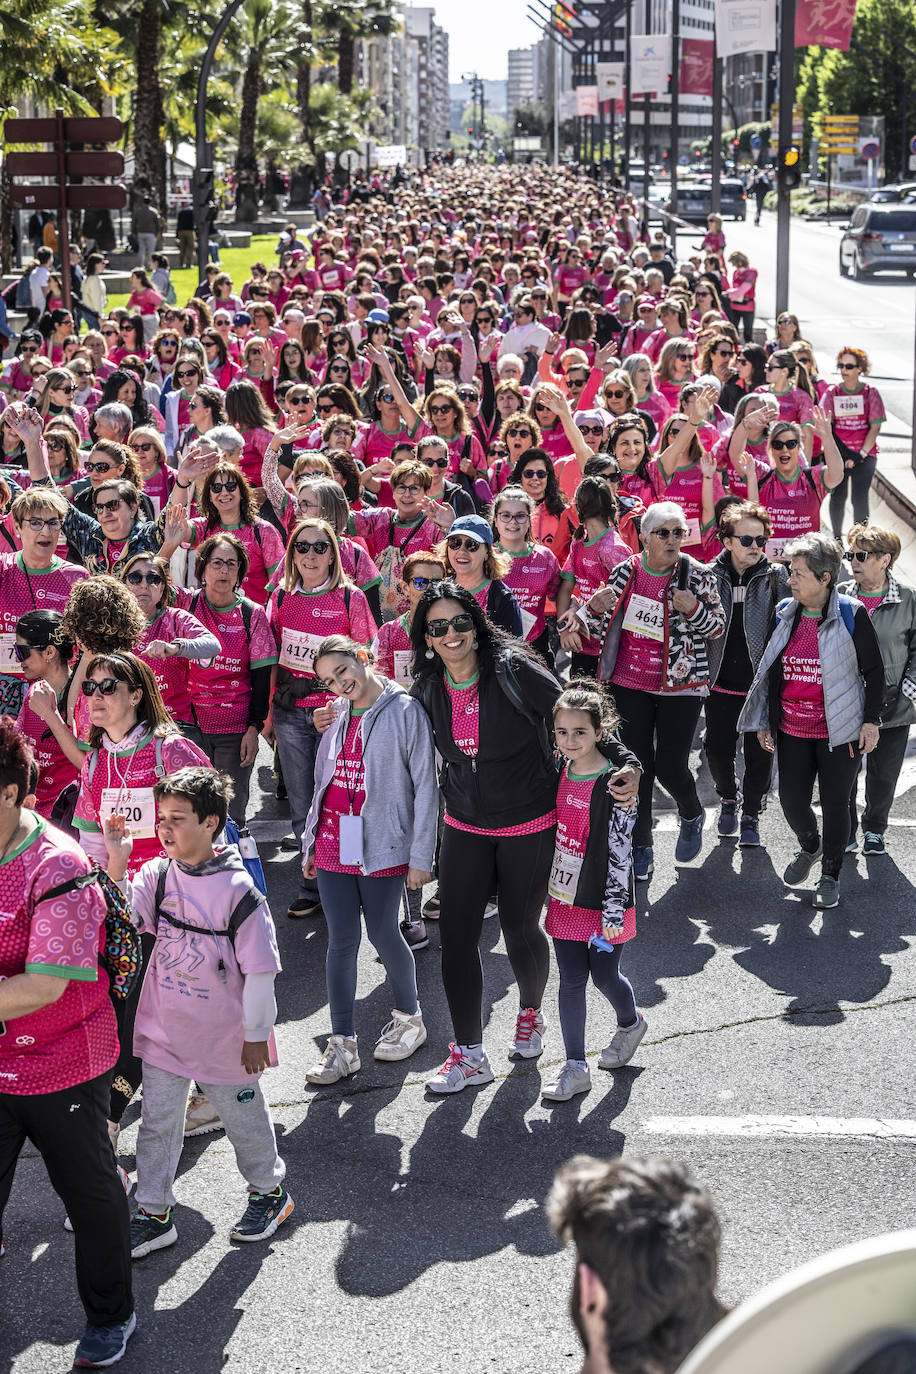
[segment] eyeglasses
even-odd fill
[[[399,492],[411,496],[423,493],[424,488],[418,485],[400,484],[392,489],[395,493]]]
[[[495,318],[491,315],[485,315],[478,313],[477,318],[478,323],[493,323]]]
[[[46,527],[52,533],[58,530],[62,527],[62,521],[59,517],[55,517],[48,519],[44,519],[37,517],[29,517],[23,523],[27,525],[33,532],[40,534]]]
[[[288,405],[295,407],[303,407],[307,406],[313,402],[313,398],[307,395],[305,396],[300,395],[293,397],[288,397]],[[333,402],[330,407],[333,409]]]
[[[813,366],[813,358],[803,355],[798,355],[798,362],[807,366]],[[849,369],[850,365],[846,365],[847,369]]]
[[[437,415],[447,415],[454,412],[454,407],[450,404],[446,404],[442,405],[430,405],[430,414]]]
[[[533,301],[546,300],[548,295],[544,292],[531,292],[531,298]]]
[[[296,553],[303,556],[307,555],[311,553],[322,556],[328,553],[332,546],[328,540],[318,540],[314,542],[310,542],[301,539],[295,541],[293,546]]]
[[[848,371],[857,370],[859,364],[839,363],[837,368],[842,371]]]
[[[206,566],[223,571],[232,571],[238,569],[240,562],[236,559],[228,559],[212,557],[207,562]]]
[[[184,380],[195,377],[200,375],[199,370],[195,368],[196,369],[176,369],[176,375],[179,380]]]
[[[111,677],[99,681],[91,679],[83,682],[81,686],[81,694],[88,698],[94,696],[97,692],[105,697],[115,694],[119,685],[119,679]]]
[[[771,444],[774,451],[794,450],[799,447],[799,441],[795,438],[783,440],[779,439],[772,439]]]
[[[705,296],[710,296],[711,294],[708,290],[702,289],[704,290],[695,290],[695,297],[698,298]]]
[[[319,415],[330,415],[337,409],[334,403],[325,404],[317,403],[316,410]],[[289,404],[297,408],[301,405],[306,404],[306,402],[298,401],[290,401]]]
[[[651,531],[650,533],[655,536],[664,541],[672,537],[679,542],[687,536],[687,529],[678,528],[671,530],[663,527]]]
[[[764,548],[767,542],[767,535],[758,536],[744,535],[738,535],[734,536],[740,545],[744,548],[750,548],[755,545],[759,548]]]
[[[377,400],[378,400],[384,403],[393,403],[395,399],[394,394],[389,390],[377,392]]]
[[[136,571],[130,571],[126,576],[127,583],[133,586],[139,586],[145,582],[147,586],[159,586],[163,584],[163,578],[161,574],[157,572],[149,572],[145,574]]]
[[[784,316],[777,319],[777,324],[780,325],[790,324],[794,324],[794,321],[789,316]]]
[[[155,451],[155,446],[151,443],[134,443],[130,445],[132,451],[138,453],[146,453]]]
[[[525,468],[521,475],[523,479],[534,481],[546,480],[548,474],[546,470]]]
[[[521,427],[510,427],[506,432],[508,437],[533,438],[533,433],[530,429]]]
[[[454,552],[463,550],[473,554],[477,552],[481,546],[481,541],[458,535],[447,538],[447,546],[449,550]]]
[[[76,387],[72,384],[60,384],[51,388],[51,390],[68,395],[74,394]]]
[[[239,486],[238,480],[234,478],[228,478],[222,481],[215,480],[211,482],[210,487],[211,492],[219,494],[225,491],[229,493],[236,491]]]
[[[852,550],[850,549],[845,551],[845,556],[848,561],[863,564],[875,551]]]
[[[679,353],[675,356],[678,361],[693,361],[695,355],[691,352],[686,352],[684,353]]]
[[[410,584],[418,590],[423,590],[432,583],[436,579],[422,576],[415,576],[408,579]]]
[[[425,455],[420,455],[420,460],[426,465],[437,468],[443,469],[449,467],[449,459],[441,457],[430,457]]]
[[[604,432],[604,426],[600,424],[596,425],[581,424],[577,426],[583,436],[601,436]]]
[[[58,451],[63,450],[66,446],[64,441],[59,439],[52,439],[50,438],[46,440],[47,448],[52,451]]]
[[[714,351],[718,356],[727,357],[734,357],[734,350],[727,348],[718,348]]]
[[[105,329],[101,331],[104,337],[119,337],[119,331],[116,329]]]
[[[472,615],[466,612],[456,615],[450,619],[442,618],[427,621],[425,629],[428,636],[435,639],[442,638],[451,631],[461,634],[471,632],[475,626]]]
[[[745,355],[739,354],[737,360],[739,364],[751,364],[752,360]]]
[[[86,460],[84,468],[87,473],[95,472],[100,473],[105,473],[113,470],[114,466],[111,462],[94,462]]]
[[[613,390],[607,389],[604,394],[607,399],[624,399],[626,396],[626,391],[621,389]]]
[[[496,519],[511,524],[519,524],[528,522],[529,516],[527,512],[515,513],[506,512],[501,510],[497,512]]]
[[[115,499],[95,503],[95,509],[97,513],[112,512],[116,511],[122,503],[121,497]]]

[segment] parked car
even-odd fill
[[[856,280],[863,280],[880,271],[889,270],[904,270],[911,279],[916,273],[916,207],[869,202],[856,208],[849,223],[841,227],[843,231],[839,249],[839,270],[841,275],[853,275]]]
[[[868,197],[868,204],[897,203],[910,201],[916,194],[916,182],[904,182],[906,183],[893,184],[874,189]]]
[[[677,198],[677,217],[690,223],[704,224],[712,209],[712,185],[692,184],[678,185]],[[742,182],[735,178],[723,178],[720,183],[720,213],[723,218],[732,218],[738,221],[745,221],[747,211],[746,194]],[[670,213],[672,207],[670,197],[664,205],[665,211]]]

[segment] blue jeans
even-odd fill
[[[418,1010],[416,974],[414,957],[399,927],[399,909],[405,881],[403,876],[385,877],[335,873],[318,869],[318,886],[328,929],[326,972],[332,1034],[354,1037],[355,1033],[354,1011],[357,985],[357,957],[361,939],[360,909],[364,915],[367,934],[385,969],[392,986],[393,1006],[406,1014],[415,1015]]]
[[[274,704],[272,711],[272,722],[289,803],[293,827],[297,840],[301,840],[310,808],[314,783],[315,762],[320,737],[313,723],[313,709],[303,707],[286,710]],[[298,896],[318,901],[318,889],[315,881],[301,878]]]

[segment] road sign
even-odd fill
[[[916,153],[911,153],[908,160],[908,170],[912,171],[916,171]]]
[[[65,154],[65,169],[68,176],[109,177],[122,175],[124,171],[124,155],[116,151],[87,151],[83,152],[69,152]],[[56,178],[59,170],[57,153],[48,152],[8,153],[6,160],[6,166],[10,176],[48,176]]]
[[[85,183],[67,186],[67,206],[76,210],[123,208],[128,200],[125,186],[114,184],[102,184]],[[14,209],[60,209],[60,188],[56,185],[41,185],[15,184],[10,187],[10,203]]]
[[[874,160],[880,157],[881,148],[879,142],[874,139],[865,139],[860,142],[859,149],[860,155],[868,161]]]
[[[341,152],[338,156],[339,163],[346,171],[351,172],[360,166],[360,156],[357,150],[349,149]]]
[[[854,156],[859,152],[858,143],[837,139],[823,139],[819,139],[818,148],[819,154],[823,156]]]
[[[106,143],[119,141],[123,132],[122,120],[114,117],[70,117],[63,120],[65,142]],[[7,144],[37,143],[54,142],[57,137],[57,123],[55,117],[45,118],[16,118],[7,120],[4,127],[4,139]]]
[[[750,146],[752,150],[759,150],[762,145],[762,141],[759,135],[755,134],[750,137]]]

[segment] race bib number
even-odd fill
[[[313,674],[316,654],[325,636],[318,635],[288,628],[282,629],[279,665],[296,672]]]
[[[407,687],[413,684],[412,664],[414,655],[412,650],[395,650],[393,655],[394,661],[394,680],[400,685]]]
[[[791,541],[785,536],[770,538],[767,542],[765,548],[766,556],[772,560],[779,560],[783,558],[783,551],[787,543]]]
[[[118,814],[124,817],[133,837],[138,839],[155,837],[156,831],[156,809],[153,788],[138,788],[133,787],[124,789],[114,788],[106,788],[102,791],[99,809],[99,819],[103,832],[105,823],[112,815]]]
[[[14,649],[15,641],[15,632],[0,633],[0,672],[7,674],[22,674],[23,668],[17,657]]]
[[[583,860],[582,856],[556,848],[548,884],[548,892],[549,896],[566,905],[574,905]]]
[[[833,406],[835,417],[844,419],[865,417],[865,395],[852,395],[846,396],[834,395]]]
[[[684,546],[693,545],[699,545],[701,542],[701,535],[699,518],[686,518],[687,534],[682,542]]]
[[[537,617],[526,610],[520,607],[520,613],[522,624],[522,639],[527,640],[531,631],[537,623]]]
[[[661,602],[634,593],[629,599],[623,622],[623,629],[633,634],[661,643],[664,638],[664,608]]]

